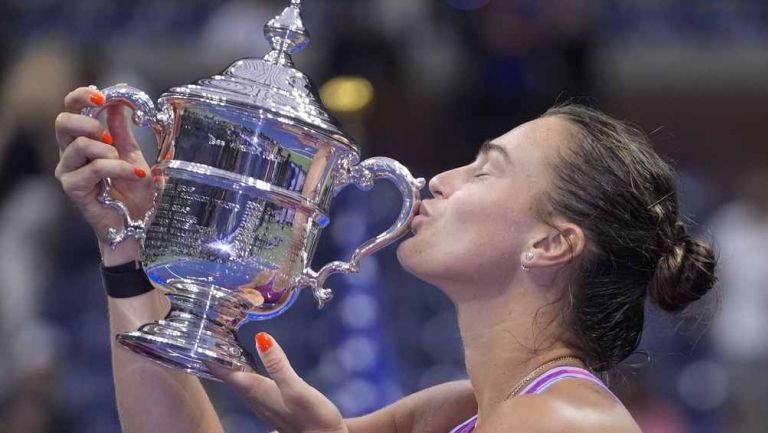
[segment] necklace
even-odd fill
[[[550,367],[558,363],[565,361],[573,362],[574,361],[583,364],[583,360],[575,356],[570,355],[566,355],[551,360],[537,367],[533,370],[519,382],[517,384],[507,395],[504,399],[505,401],[513,397],[517,396],[519,392],[533,380]]]

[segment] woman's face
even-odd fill
[[[441,173],[431,180],[429,186],[434,198],[422,202],[417,216],[412,223],[413,236],[402,243],[398,249],[398,257],[402,265],[414,275],[442,288],[452,295],[452,288],[458,287],[462,290],[480,290],[487,294],[506,290],[520,268],[522,254],[544,233],[552,229],[542,222],[536,208],[538,199],[548,188],[553,178],[551,167],[558,150],[568,142],[570,127],[565,120],[555,117],[545,117],[528,122],[483,145],[475,161],[470,164]]]

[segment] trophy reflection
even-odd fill
[[[322,307],[333,295],[323,284],[332,273],[357,273],[360,261],[407,233],[424,179],[414,179],[406,168],[392,159],[377,156],[360,162],[360,151],[320,103],[307,76],[294,68],[291,55],[303,49],[310,41],[301,19],[299,0],[295,1],[265,26],[265,34],[273,49],[263,58],[239,59],[220,74],[184,86],[171,88],[160,97],[156,106],[141,90],[122,84],[102,90],[107,99],[103,107],[85,109],[84,113],[96,117],[108,104],[126,104],[134,110],[133,121],[156,132],[160,151],[152,172],[157,191],[153,210],[139,219],[133,219],[124,204],[111,197],[111,180],[104,180],[100,200],[120,213],[125,225],[108,233],[113,247],[130,236],[140,240],[142,265],[149,278],[166,291],[172,307],[166,318],[142,326],[138,331],[117,335],[119,343],[162,364],[203,377],[212,378],[206,362],[241,371],[252,371],[251,359],[234,338],[234,331],[246,320],[265,320],[287,311],[303,288],[310,289]],[[323,228],[330,223],[328,213],[333,196],[348,184],[369,190],[376,179],[386,179],[394,183],[403,196],[400,214],[391,227],[356,250],[348,261],[331,262],[315,272],[310,266]]]

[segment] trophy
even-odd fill
[[[120,213],[124,226],[107,233],[113,247],[130,236],[139,239],[143,267],[151,281],[164,289],[172,307],[166,318],[115,337],[122,345],[164,365],[207,378],[213,378],[206,364],[211,362],[233,370],[253,371],[252,359],[238,344],[233,333],[243,321],[269,319],[287,311],[303,288],[310,288],[321,308],[333,295],[323,284],[332,273],[357,273],[361,260],[405,235],[415,212],[424,179],[414,179],[406,168],[393,159],[378,156],[360,162],[360,151],[325,110],[307,76],[294,68],[291,55],[302,50],[310,42],[300,15],[300,0],[293,0],[285,10],[266,24],[264,32],[273,49],[263,58],[240,58],[220,74],[184,86],[171,88],[161,95],[156,106],[144,92],[124,84],[102,89],[107,101],[102,107],[88,108],[82,113],[95,117],[109,104],[127,104],[133,111],[134,124],[152,129],[158,138],[159,156],[151,171],[157,191],[153,208],[141,219],[133,219],[124,204],[111,197],[111,180],[103,180],[100,201]],[[392,227],[355,250],[348,262],[334,261],[315,271],[310,267],[322,229],[330,223],[328,214],[331,201],[339,190],[350,184],[368,190],[376,179],[386,179],[394,183],[403,196],[401,212]]]

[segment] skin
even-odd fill
[[[273,424],[281,433],[308,432],[444,433],[476,413],[480,416],[476,433],[507,432],[591,432],[634,433],[640,431],[625,408],[603,389],[587,381],[570,379],[559,382],[540,395],[508,398],[510,391],[537,367],[560,356],[575,354],[566,344],[557,304],[568,284],[568,266],[579,258],[589,244],[579,226],[556,216],[543,223],[538,204],[552,183],[552,162],[572,141],[572,128],[568,122],[554,116],[528,122],[483,146],[475,162],[437,175],[429,184],[434,199],[424,201],[412,226],[414,236],[401,243],[397,253],[401,264],[412,274],[441,288],[456,306],[470,380],[440,385],[414,394],[362,418],[344,419],[332,402],[297,376],[277,341],[259,355],[270,377],[214,369],[214,373],[240,393],[256,414]],[[151,180],[137,178],[133,170],[137,167],[149,170],[119,108],[109,109],[107,124],[115,140],[114,148],[98,141],[104,128],[95,121],[78,114],[95,90],[80,88],[67,95],[64,113],[57,118],[56,127],[61,157],[56,173],[64,189],[95,229],[105,265],[115,265],[138,259],[137,245],[130,241],[111,251],[103,237],[107,227],[118,224],[113,212],[96,201],[99,180],[108,176],[113,178],[116,192],[128,202],[134,215],[140,215],[151,203]],[[113,366],[120,418],[125,432],[220,432],[224,430],[197,378],[162,367],[113,345]],[[127,331],[163,316],[169,307],[157,290],[134,298],[109,301],[111,332]],[[527,251],[534,252],[533,260],[524,260]]]
[[[467,368],[478,407],[478,433],[498,431],[559,431],[567,427],[569,431],[635,432],[639,430],[626,410],[602,389],[586,381],[566,380],[555,385],[542,395],[507,398],[509,393],[528,373],[549,360],[575,353],[563,342],[564,330],[560,321],[558,301],[568,285],[568,266],[584,252],[587,242],[581,227],[556,216],[549,218],[549,224],[541,220],[540,201],[552,185],[552,165],[558,155],[573,141],[571,124],[559,117],[546,117],[527,122],[485,145],[473,163],[442,173],[431,180],[430,189],[435,199],[422,202],[421,215],[413,224],[414,236],[402,243],[398,251],[398,259],[409,272],[441,288],[455,303],[464,346]],[[535,254],[530,262],[523,256],[529,251]]]
[[[64,190],[95,231],[104,265],[112,266],[138,260],[138,244],[133,240],[124,241],[115,251],[109,247],[106,235],[108,227],[117,227],[121,223],[115,212],[97,202],[100,180],[106,177],[113,178],[114,195],[128,205],[132,216],[143,215],[150,206],[153,194],[152,181],[149,177],[140,178],[133,172],[137,167],[149,174],[149,168],[128,126],[128,121],[120,106],[110,107],[107,113],[107,126],[114,139],[114,147],[100,141],[105,128],[96,120],[79,114],[84,107],[95,105],[89,99],[94,90],[81,87],[68,94],[64,102],[64,111],[56,117],[55,126],[60,158],[55,173]],[[161,367],[117,346],[113,338],[111,349],[118,410],[123,431],[132,433],[153,431],[215,433],[224,431],[200,382],[194,377]],[[168,301],[156,290],[134,298],[108,300],[110,330],[112,334],[136,330],[142,324],[163,318],[169,309]]]

